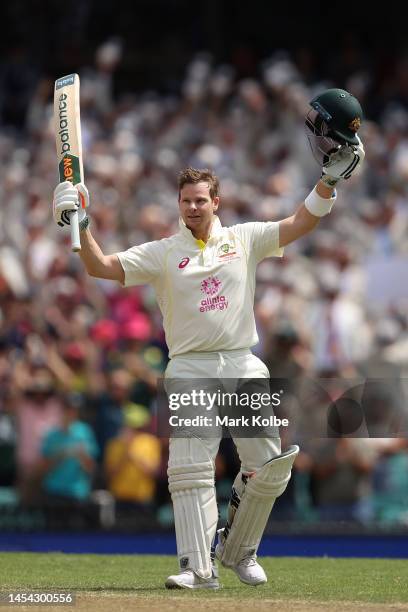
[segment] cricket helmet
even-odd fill
[[[342,89],[334,88],[325,91],[315,97],[310,103],[311,109],[308,114],[305,122],[308,138],[314,153],[320,164],[329,155],[344,145],[353,146],[359,145],[359,139],[357,133],[363,118],[363,112],[359,101],[350,93]]]

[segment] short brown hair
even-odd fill
[[[219,195],[219,179],[210,169],[197,169],[189,167],[180,172],[178,177],[179,197],[182,189],[186,184],[197,184],[201,182],[208,182],[210,198],[213,199]]]

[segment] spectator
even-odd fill
[[[383,524],[391,525],[393,524],[408,525],[408,445],[406,439],[379,439],[380,448],[379,449],[380,455],[374,469],[373,478],[373,502],[375,515],[374,516],[375,520]]]
[[[44,436],[52,429],[60,426],[62,422],[62,405],[61,400],[56,391],[55,382],[50,371],[46,367],[30,368],[19,373],[16,381],[21,387],[21,392],[18,387],[14,389],[14,402],[17,420],[18,443],[17,450],[18,482],[23,500],[29,503],[34,499],[38,492],[38,482],[35,468],[41,456],[41,446]]]
[[[124,411],[124,426],[116,437],[110,440],[107,446],[104,461],[105,472],[109,490],[118,502],[145,505],[150,505],[154,501],[156,490],[156,481],[161,463],[161,444],[157,437],[147,431],[150,421],[149,411],[143,406],[135,404],[128,404]]]
[[[3,397],[0,398],[1,403],[0,408],[0,487],[12,487],[15,482],[17,474],[16,465],[17,433],[15,424],[14,416],[9,396],[4,397],[4,393],[2,393]]]
[[[325,521],[344,521],[367,522],[372,519],[371,484],[371,476],[376,457],[376,451],[370,445],[370,440],[359,438],[343,438],[345,439],[320,441],[310,452],[313,459],[312,478],[312,493],[320,520]]]
[[[122,368],[116,368],[105,375],[106,385],[106,391],[95,398],[95,408],[96,412],[95,421],[95,427],[97,439],[100,451],[100,458],[103,458],[106,445],[110,439],[114,438],[122,427],[124,416],[124,408],[131,400],[133,379],[129,372]]]
[[[81,402],[81,397],[77,394],[68,394],[63,396],[63,418],[61,426],[50,430],[43,439],[41,452],[42,456],[37,469],[42,478],[42,487],[45,494],[49,496],[65,500],[84,501],[88,499],[92,488],[92,477],[95,466],[95,459],[97,455],[97,447],[94,433],[90,427],[79,420],[79,409]]]
[[[130,401],[150,407],[158,377],[165,367],[166,353],[158,315],[150,288],[128,290],[85,278],[75,255],[68,256],[69,233],[65,238],[50,225],[50,191],[55,179],[55,144],[50,121],[52,83],[33,72],[26,49],[18,43],[6,51],[0,77],[3,83],[0,105],[3,126],[0,133],[0,384],[10,390],[2,432],[9,435],[9,421],[16,421],[18,482],[27,500],[39,489],[33,471],[39,460],[42,437],[61,425],[61,392],[77,390],[87,397],[86,420],[92,421],[103,459],[105,446],[123,428],[123,413]],[[170,235],[177,220],[175,174],[188,163],[211,166],[221,177],[223,186],[221,216],[224,223],[283,218],[307,192],[306,176],[312,176],[314,161],[301,134],[307,102],[323,87],[324,72],[304,70],[292,62],[289,53],[271,58],[256,72],[228,66],[213,66],[207,54],[194,59],[171,85],[172,96],[134,92],[133,81],[126,90],[126,71],[117,79],[122,47],[118,41],[109,41],[99,48],[94,68],[81,69],[82,129],[87,181],[97,203],[93,212],[94,233],[110,252]],[[375,59],[367,58],[372,84],[345,65],[341,48],[336,71],[329,74],[341,87],[338,74],[360,88],[368,114],[362,129],[367,154],[363,177],[349,190],[349,180],[336,207],[315,235],[288,249],[281,263],[269,261],[259,267],[256,304],[260,342],[256,350],[276,377],[312,377],[324,373],[334,377],[359,373],[376,378],[403,379],[408,368],[408,325],[406,316],[408,197],[408,127],[403,62],[389,56],[387,79],[378,84]],[[349,506],[360,499],[357,489],[369,490],[370,473],[360,469],[367,459],[367,469],[375,460],[363,441],[359,453],[347,448],[348,460],[333,449],[322,454],[328,464],[313,466],[314,491],[320,503],[343,504],[345,499],[334,495],[345,482],[350,488]],[[367,403],[374,431],[383,431],[384,399],[398,416],[398,429],[406,431],[407,407],[399,391],[404,385],[389,384],[392,397]],[[314,396],[301,407],[292,396],[291,414],[303,413],[308,425],[301,433],[325,430],[326,397],[319,403]],[[382,492],[394,472],[380,462]],[[380,84],[381,96],[369,96]],[[159,486],[167,492],[164,472]],[[404,454],[394,460],[401,468]],[[125,94],[114,98],[120,88]]]

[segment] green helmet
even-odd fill
[[[363,119],[363,112],[359,101],[352,94],[342,89],[335,88],[329,89],[318,95],[310,102],[311,107],[318,113],[313,123],[321,132],[321,125],[317,125],[323,121],[327,129],[326,135],[328,135],[342,144],[358,145],[359,141],[357,133]]]

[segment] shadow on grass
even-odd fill
[[[158,586],[144,587],[140,586],[128,587],[119,587],[107,585],[83,589],[76,587],[65,587],[65,590],[74,590],[77,594],[96,593],[128,594],[135,593],[142,595],[157,594],[161,593],[170,596],[185,596],[192,595],[196,596],[203,595],[213,597],[226,595],[234,593],[238,590],[240,598],[244,599],[253,597],[253,587],[247,590],[239,585],[235,586],[227,585],[223,585],[218,589],[168,589],[163,585]],[[257,592],[263,590],[258,587]]]

